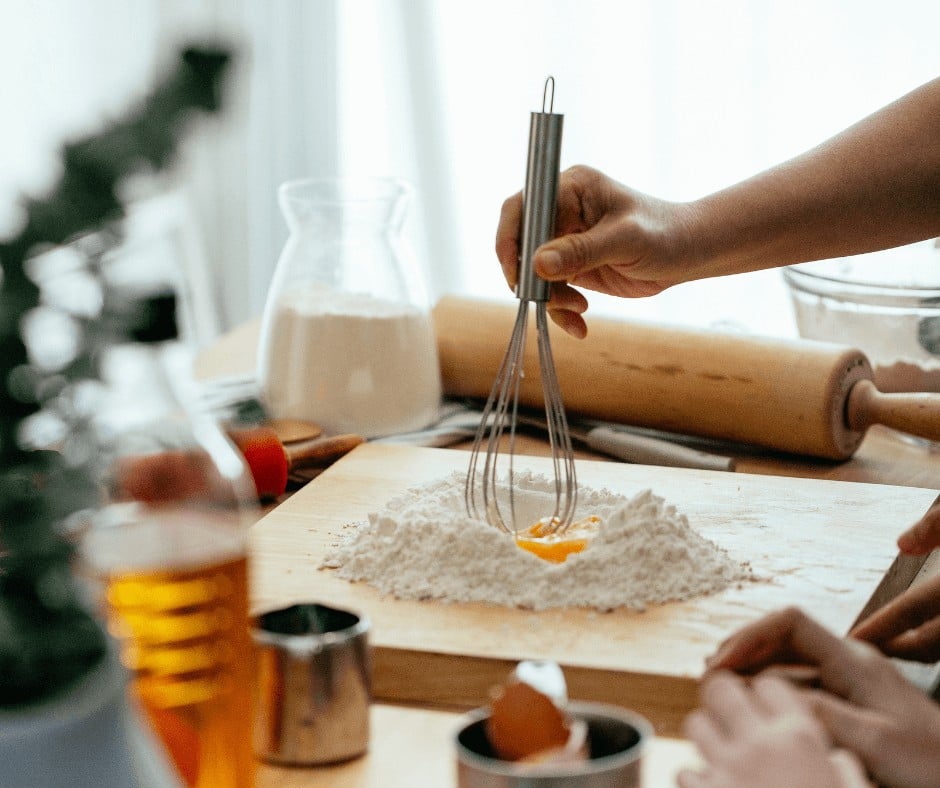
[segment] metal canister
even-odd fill
[[[253,633],[256,648],[257,668],[255,695],[254,745],[256,755],[265,760],[282,764],[309,765],[332,763],[354,758],[366,752],[369,738],[369,711],[371,687],[371,663],[367,640],[369,621],[357,614],[316,603],[306,603],[264,613],[258,617]]]
[[[613,705],[583,702],[569,702],[566,707],[567,714],[587,722],[589,757],[582,762],[558,764],[528,764],[502,760],[495,756],[486,737],[485,727],[489,709],[480,709],[470,713],[457,732],[455,741],[457,757],[458,788],[638,788],[641,784],[641,756],[654,735],[652,726],[645,718],[633,712]]]

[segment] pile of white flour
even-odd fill
[[[600,520],[598,532],[583,552],[571,554],[563,563],[550,563],[517,546],[506,532],[467,516],[464,500],[465,474],[457,474],[410,489],[370,515],[368,522],[356,524],[326,558],[320,569],[335,569],[343,579],[367,582],[383,593],[404,599],[432,599],[450,602],[480,602],[531,609],[579,606],[605,611],[620,607],[642,609],[649,605],[715,593],[730,586],[753,579],[750,567],[731,559],[721,548],[693,531],[684,515],[647,489],[629,499],[609,491],[579,487],[577,519],[595,514]],[[540,475],[516,472],[514,487],[517,523],[534,523],[553,509],[553,482]]]

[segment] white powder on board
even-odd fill
[[[363,294],[341,292],[313,284],[286,294],[278,305],[261,346],[259,376],[265,400],[274,417],[312,420],[333,433],[353,432],[372,437],[420,429],[436,419],[440,403],[441,387],[435,336],[430,315],[410,305],[379,299]]]
[[[753,579],[750,567],[732,559],[725,551],[693,530],[684,515],[648,489],[628,498],[605,489],[579,488],[577,517],[598,516],[599,530],[583,552],[571,554],[564,563],[550,563],[517,546],[504,531],[467,516],[464,501],[464,474],[455,474],[411,489],[388,502],[380,511],[370,514],[367,522],[357,524],[324,560],[321,569],[335,569],[343,579],[367,582],[383,593],[404,599],[432,599],[449,602],[481,602],[536,610],[561,607],[589,607],[604,611],[622,607],[643,610],[647,605],[682,600],[718,592],[730,586]],[[554,483],[541,475],[521,472],[515,478],[516,511],[519,522],[534,523],[552,509]],[[504,485],[497,495],[507,494]]]

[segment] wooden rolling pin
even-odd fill
[[[625,424],[746,443],[794,453],[843,460],[855,453],[869,425],[880,424],[929,439],[940,440],[940,393],[883,394],[874,387],[870,363],[861,351],[841,345],[811,341],[758,337],[596,317],[590,318],[588,336],[580,341],[552,326],[550,332],[554,360],[566,408],[573,413]],[[486,398],[512,332],[518,305],[516,301],[499,302],[448,296],[439,301],[434,314],[444,391],[448,396]],[[540,408],[542,396],[534,329],[527,340],[519,403]]]

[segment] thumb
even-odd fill
[[[637,258],[631,260],[630,251],[615,234],[607,223],[601,222],[583,232],[571,233],[554,239],[542,245],[533,255],[533,264],[536,272],[541,278],[551,281],[570,280],[583,273],[605,265],[614,264],[628,264]]]

